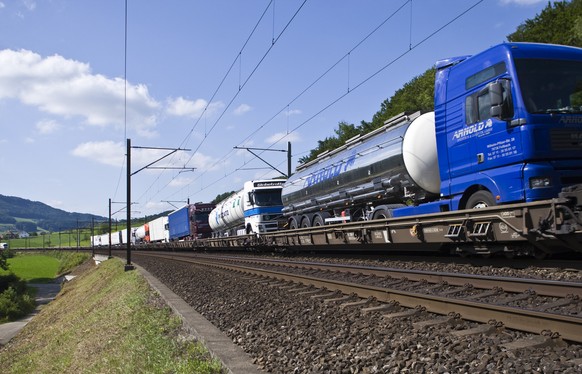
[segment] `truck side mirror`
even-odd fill
[[[490,112],[491,117],[502,119],[507,115],[504,111],[503,89],[503,85],[499,82],[494,82],[488,85],[489,92],[490,104],[491,105]]]
[[[255,205],[253,194],[252,192],[248,192],[248,200],[251,205]]]

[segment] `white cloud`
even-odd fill
[[[125,157],[126,147],[122,142],[105,141],[101,142],[87,142],[79,145],[71,152],[75,156],[90,159],[102,164],[111,165],[116,167],[120,167],[124,161]]]
[[[100,142],[88,142],[78,145],[71,153],[75,156],[88,159],[98,163],[119,167],[124,165],[127,148],[126,143],[109,141],[104,141]],[[194,172],[216,170],[220,169],[221,165],[215,165],[217,159],[205,155],[200,153],[196,153],[190,158],[189,152],[181,151],[177,151],[174,155],[155,164],[158,169],[152,169],[147,171],[154,173],[158,173],[162,172],[164,166],[191,168],[195,168]],[[131,158],[132,170],[134,171],[168,154],[168,150],[148,149],[132,149],[131,154]],[[188,177],[177,177],[169,184],[173,186],[183,186],[187,181]]]
[[[293,110],[289,110],[284,113],[288,116],[295,115],[297,115],[302,114],[302,111],[298,109],[291,109]]]
[[[5,4],[2,2],[0,2],[0,9],[5,8]]]
[[[31,51],[25,50],[16,51],[7,49],[0,51],[0,99],[10,98],[19,100],[23,103],[36,107],[42,111],[65,118],[79,116],[84,118],[86,124],[96,126],[114,126],[121,129],[125,123],[125,81],[120,78],[108,78],[102,75],[91,73],[90,65],[56,55],[44,57]],[[127,84],[127,126],[142,136],[152,136],[157,120],[156,112],[161,105],[150,96],[147,86]]]
[[[34,11],[36,9],[36,5],[37,5],[35,1],[31,0],[23,0],[22,2],[26,9],[30,11]]]
[[[238,116],[242,115],[252,110],[252,107],[246,104],[241,104],[234,110],[234,114]]]
[[[266,143],[275,144],[281,141],[288,142],[296,142],[301,141],[301,139],[300,135],[296,132],[293,132],[289,133],[276,133],[272,135],[266,139],[265,140]]]
[[[202,99],[198,99],[194,101],[189,100],[182,97],[168,99],[167,104],[166,110],[168,114],[176,116],[182,116],[195,118],[200,116],[204,111],[206,107],[206,115],[210,115],[225,106],[222,102],[217,102],[208,104],[207,100]]]
[[[39,133],[44,135],[53,133],[60,129],[61,125],[55,121],[53,120],[41,120],[36,124],[36,128],[39,132]]]
[[[221,169],[222,164],[217,164],[217,159],[210,156],[205,155],[201,153],[197,152],[193,156],[189,163],[188,162],[188,167],[193,167],[197,169],[195,172],[214,171]]]

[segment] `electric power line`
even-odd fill
[[[411,44],[408,49],[384,65],[376,71],[361,81],[349,91],[342,94],[320,109],[307,119],[292,129],[289,133],[293,133],[308,123],[342,99],[356,90],[379,74],[383,71],[433,37],[477,6],[485,0],[478,0],[478,1],[441,26],[426,36],[419,42],[413,45]],[[222,180],[230,176],[241,168],[238,168],[206,186],[199,191],[202,191],[212,186]],[[287,134],[274,141],[268,148],[273,146],[284,138],[289,134]],[[247,165],[251,161],[244,161],[243,166]],[[276,116],[273,116],[268,122],[261,126],[262,127],[272,120]],[[282,108],[276,115],[280,114],[285,108]],[[231,149],[228,154],[232,153]],[[212,165],[216,165],[219,161]],[[335,66],[339,63],[337,63],[332,66]],[[255,134],[258,130],[252,133]],[[194,182],[198,180],[199,179],[195,179]]]

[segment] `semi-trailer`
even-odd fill
[[[397,116],[372,133],[352,139],[339,148],[321,155],[316,159],[297,168],[296,173],[288,179],[282,189],[283,211],[290,228],[319,226],[326,223],[355,221],[394,217],[401,217],[555,198],[564,187],[582,183],[582,49],[548,44],[503,43],[476,55],[451,58],[436,62],[434,112]]]
[[[213,231],[213,237],[223,237],[250,234],[261,234],[278,230],[281,222],[281,211],[282,207],[281,196],[281,189],[285,180],[260,180],[248,181],[244,183],[243,189],[231,195],[218,204],[215,209],[211,211],[209,220],[210,226]]]
[[[200,202],[193,204],[188,204],[172,212],[168,216],[169,241],[189,239],[193,240],[206,238],[211,236],[211,229],[209,225],[209,214],[214,207],[214,204]]]

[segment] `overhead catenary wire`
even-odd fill
[[[242,146],[251,138],[280,115],[283,111],[288,110],[291,105],[299,99],[339,65],[343,61],[373,35],[381,29],[385,24],[399,13],[406,5],[413,0],[405,0],[400,6],[381,22],[372,30],[361,39],[345,54],[322,73],[312,82],[305,88],[283,107],[274,114],[266,121],[251,133],[237,145]],[[224,156],[211,165],[210,169],[219,164],[229,157],[233,152],[233,150],[229,150],[229,152]],[[269,148],[282,139],[281,138],[268,147]],[[291,134],[290,133],[287,128],[287,134]]]
[[[242,90],[247,84],[256,72],[282,36],[297,16],[308,0],[304,0],[299,6],[286,24],[273,41],[257,63],[243,82],[239,84],[239,88],[213,124],[205,133],[204,137],[201,141],[185,164],[188,164],[204,143],[209,135],[221,120],[232,104],[240,94]],[[218,91],[226,79],[235,64],[236,64],[238,58],[238,54],[236,59],[234,60],[219,86],[206,106],[203,112],[204,113],[212,102]],[[268,8],[267,6],[259,21],[255,26],[251,35],[256,29],[260,21],[264,16]],[[201,115],[189,133],[187,138],[192,134],[202,115]],[[152,184],[140,197],[140,200],[151,188]],[[243,47],[246,46],[250,38],[250,35]],[[164,186],[167,187],[175,177]],[[185,144],[186,138],[181,144],[181,146]],[[161,177],[159,175],[156,181]],[[272,0],[269,5],[273,2]]]
[[[472,10],[485,0],[478,0],[470,6],[442,25],[427,35],[416,44],[410,44],[409,48],[393,59],[389,61],[357,84],[347,92],[343,93],[321,108],[308,118],[289,131],[289,132],[273,142],[266,148],[271,148],[289,134],[298,130],[341,100],[362,86],[402,58],[426,42]],[[402,6],[371,33],[369,34],[337,62],[331,67],[291,101],[281,109],[279,111],[244,140],[241,144],[243,144],[253,135],[269,123],[289,106],[332,69],[336,66],[351,52],[357,47],[391,17],[398,12],[401,8],[413,0],[407,0]],[[240,169],[240,167],[228,174],[210,183],[199,191],[204,190],[227,178]],[[218,162],[222,162],[226,159],[226,155],[211,166],[211,168],[215,166]],[[244,167],[253,160],[249,160],[242,162]],[[227,154],[228,155],[234,151],[230,150]],[[181,190],[174,192],[174,194],[181,192]],[[203,173],[199,174],[200,179]],[[197,182],[197,178],[192,182]]]
[[[192,127],[188,133],[180,144],[180,147],[184,146],[194,132],[200,121],[204,116],[205,122],[204,140],[216,125],[218,121],[208,130],[206,126],[206,114],[210,106],[226,80],[236,65],[238,60],[241,65],[242,54],[260,24],[267,13],[272,4],[274,5],[274,0],[271,0],[267,5],[237,54],[208,101]],[[273,47],[276,41],[274,38],[271,45],[260,61],[246,80],[241,84],[241,78],[239,75],[239,88],[236,95],[231,101],[230,106],[235,99],[262,62]],[[301,5],[279,35],[277,39],[281,36],[298,13],[303,7],[308,0],[304,0]],[[160,178],[162,174],[160,174],[144,192],[139,199],[146,195],[152,187]],[[193,153],[186,163],[190,162],[193,157],[204,141],[203,141]],[[171,178],[173,179],[164,187],[167,187],[175,177]],[[239,72],[243,70],[240,68]],[[225,111],[229,108],[227,107]]]

